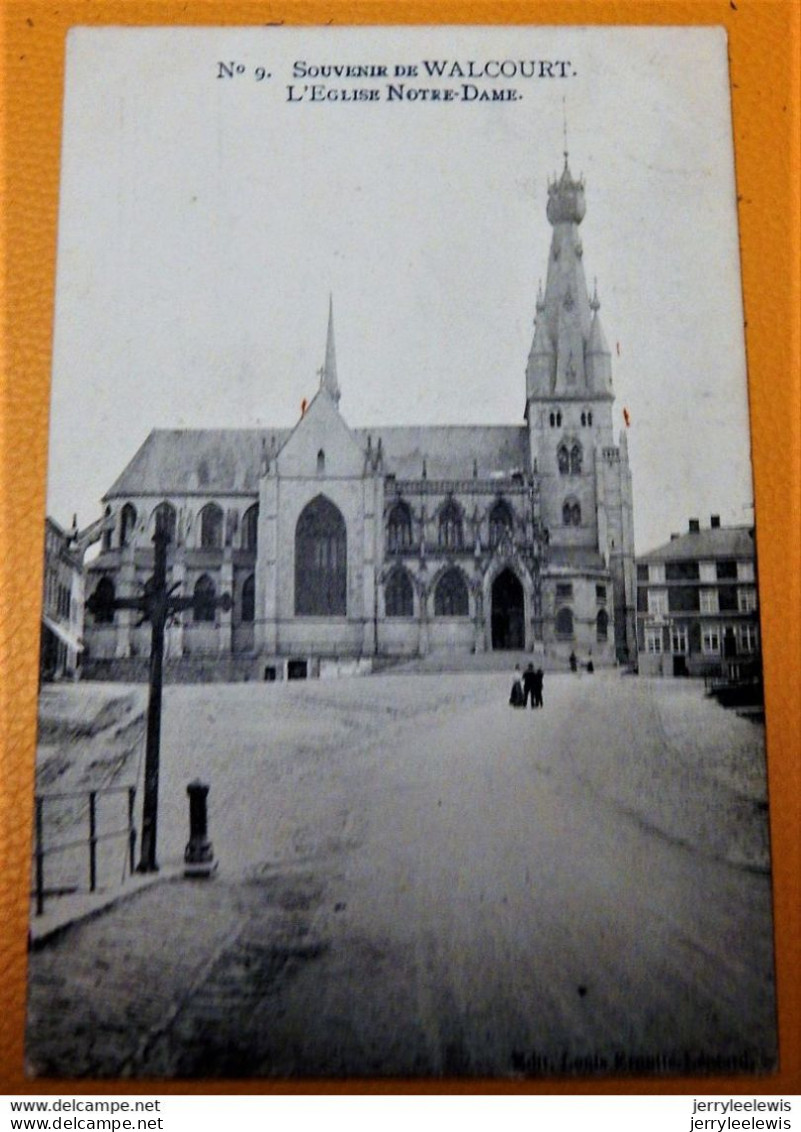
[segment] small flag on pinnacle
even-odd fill
[[[627,428],[630,426],[631,420],[630,414],[627,408],[623,407],[623,413],[624,421]]]

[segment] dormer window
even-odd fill
[[[393,552],[401,552],[411,547],[412,543],[412,516],[408,505],[400,500],[392,509],[389,515],[387,530],[387,537],[388,549]]]
[[[136,508],[129,502],[123,506],[121,515],[120,534],[120,545],[124,547],[129,545],[135,530],[137,519],[137,515]]]
[[[213,503],[209,503],[202,510],[200,514],[200,546],[204,549],[221,549],[223,540],[223,511],[219,506]]]
[[[513,517],[509,507],[504,500],[498,500],[491,510],[489,518],[489,533],[490,547],[494,550],[503,540],[507,534],[511,535],[513,530]]]
[[[439,547],[445,550],[460,550],[463,546],[463,529],[461,513],[455,501],[451,500],[445,504],[440,512],[439,521]]]

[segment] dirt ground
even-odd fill
[[[226,1076],[486,1076],[761,1070],[775,1063],[771,912],[763,729],[707,701],[697,683],[638,679],[614,673],[548,675],[543,710],[508,708],[508,677],[499,674],[395,675],[306,683],[179,687],[166,689],[161,767],[159,857],[162,866],[181,862],[188,829],[187,782],[199,777],[208,783],[210,832],[220,867],[213,881],[160,883],[31,955],[29,1054],[32,1070],[49,1075]]]

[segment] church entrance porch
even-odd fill
[[[507,567],[497,577],[493,583],[491,594],[491,642],[493,650],[522,650],[525,646],[525,602],[522,584],[515,573]]]

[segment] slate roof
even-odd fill
[[[697,532],[686,532],[673,540],[637,557],[636,562],[687,560],[711,560],[721,558],[735,558],[744,559],[753,558],[756,553],[752,527],[721,527],[704,529]]]
[[[103,498],[143,495],[222,494],[230,492],[257,493],[263,448],[279,450],[291,433],[291,429],[224,429],[192,430],[153,430]],[[384,456],[384,471],[401,479],[421,479],[424,458],[428,479],[471,479],[475,459],[479,477],[525,469],[528,462],[528,439],[525,425],[503,426],[423,426],[353,429],[354,438],[366,450],[369,436],[375,451],[380,437]]]
[[[381,437],[385,472],[395,474],[398,479],[421,479],[424,457],[428,479],[468,479],[472,477],[475,460],[479,477],[525,469],[528,465],[528,439],[526,426],[480,426],[412,426],[354,430],[355,435],[366,446],[368,435],[372,437],[373,449]]]
[[[263,443],[269,449],[273,436],[279,448],[285,441],[291,430],[261,430],[257,429],[157,430],[152,431],[103,499],[135,495],[177,495],[192,492],[222,493],[236,491],[257,493]]]

